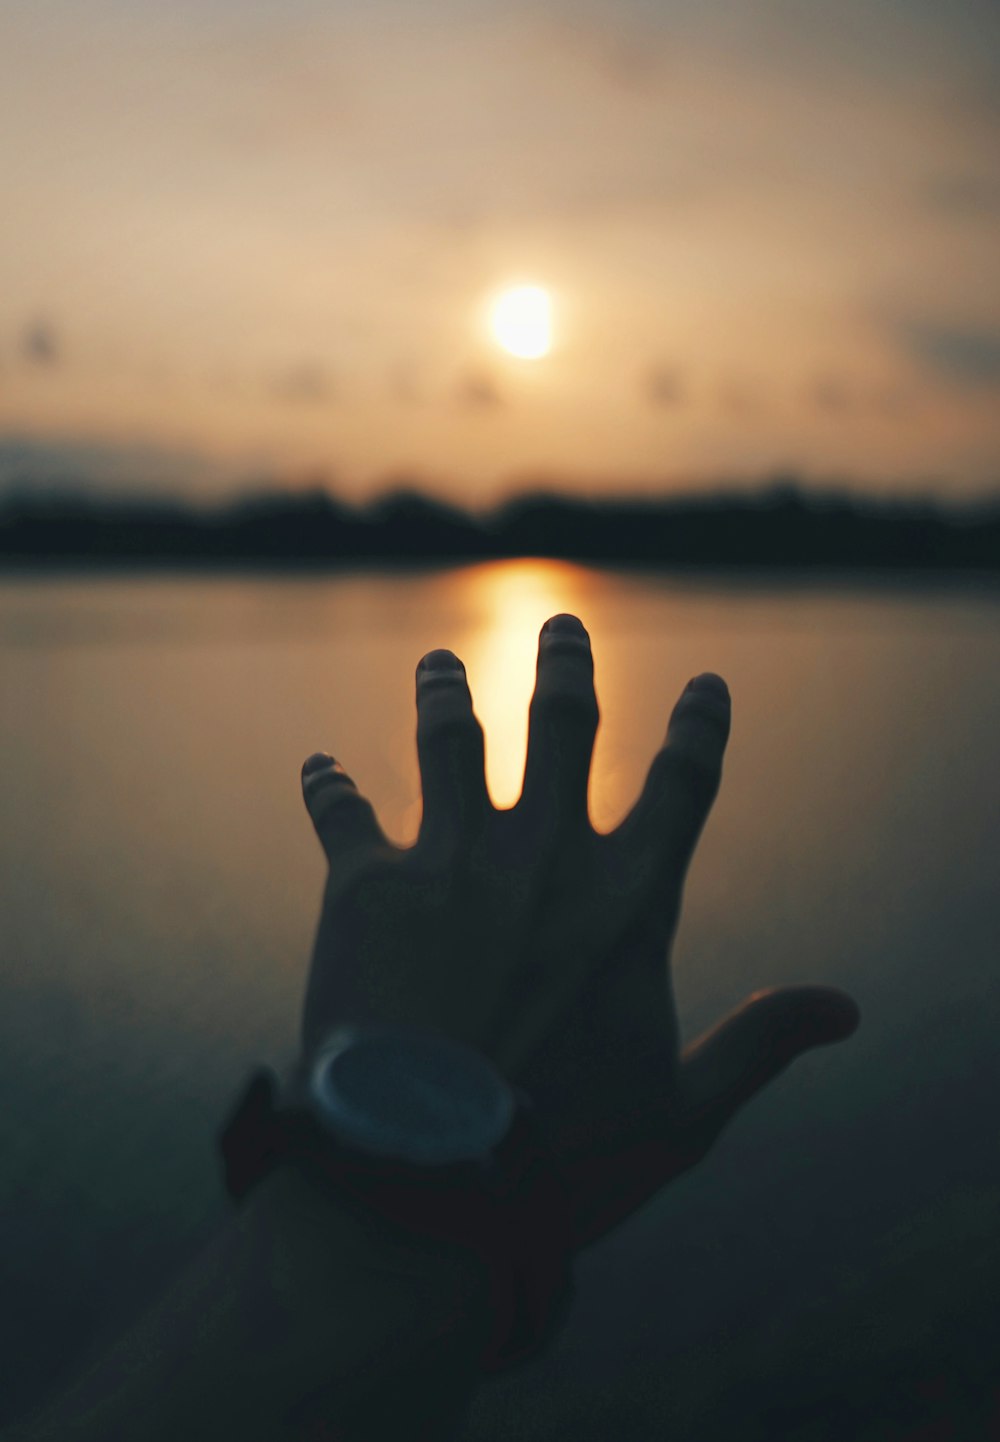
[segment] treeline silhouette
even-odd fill
[[[0,563],[119,565],[278,566],[335,566],[367,561],[418,563],[526,556],[668,567],[1000,569],[1000,493],[980,504],[949,508],[926,499],[885,499],[807,490],[794,479],[780,478],[754,493],[733,492],[634,499],[589,499],[544,492],[517,496],[487,514],[476,515],[409,489],[395,490],[364,506],[351,506],[322,489],[253,495],[205,511],[179,501],[125,500],[66,495],[10,494],[0,505]]]

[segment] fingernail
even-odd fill
[[[542,627],[542,634],[558,632],[580,636],[589,640],[589,636],[581,621],[571,614],[561,613],[548,619]]]
[[[309,756],[302,765],[302,775],[307,776],[321,769],[331,767],[336,764],[333,757],[323,752],[318,752]]]
[[[730,694],[726,682],[719,676],[713,673],[703,673],[689,680],[686,690],[695,691],[710,695],[725,701],[730,701]]]
[[[426,654],[419,664],[418,669],[441,671],[449,670],[464,671],[464,666],[457,656],[451,651],[447,649],[436,649]]]

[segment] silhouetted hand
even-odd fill
[[[349,1021],[405,1022],[428,1026],[475,1045],[532,1098],[575,1193],[578,1246],[600,1237],[704,1155],[734,1113],[803,1051],[847,1037],[859,1023],[858,1007],[845,993],[823,986],[787,987],[758,993],[682,1052],[669,974],[669,950],[678,919],[685,873],[719,785],[730,724],[729,690],[720,678],[709,673],[690,682],[677,702],[637,804],[614,833],[598,835],[590,824],[586,795],[598,714],[589,637],[577,618],[560,614],[541,629],[522,796],[509,811],[492,807],[485,780],[484,739],[461,662],[449,651],[431,651],[416,669],[417,739],[424,812],[417,842],[407,850],[392,845],[346,771],[326,754],[310,757],[303,769],[303,794],[330,866],[304,1011],[303,1042],[307,1054],[331,1028]]]

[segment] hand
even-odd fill
[[[803,1051],[847,1037],[860,1021],[853,999],[827,986],[797,986],[759,992],[689,1047],[681,1051],[668,964],[685,874],[719,785],[730,724],[730,699],[722,678],[707,673],[688,684],[673,709],[664,745],[655,756],[639,800],[615,832],[601,836],[591,827],[586,796],[598,713],[589,636],[577,618],[560,614],[541,628],[522,797],[511,810],[494,809],[485,784],[484,741],[461,662],[448,650],[425,655],[416,673],[417,735],[424,810],[417,842],[405,850],[387,840],[371,807],[339,764],[322,753],[303,766],[304,799],[330,863],[304,1011],[303,1044],[307,1055],[332,1027],[348,1022],[403,1022],[437,1029],[477,1047],[532,1098],[573,1190],[577,1247],[597,1239],[703,1156],[736,1111]]]

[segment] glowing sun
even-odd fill
[[[538,359],[547,354],[551,347],[551,300],[547,291],[537,286],[521,286],[502,292],[494,303],[491,315],[492,332],[499,345],[510,354],[522,359]]]

